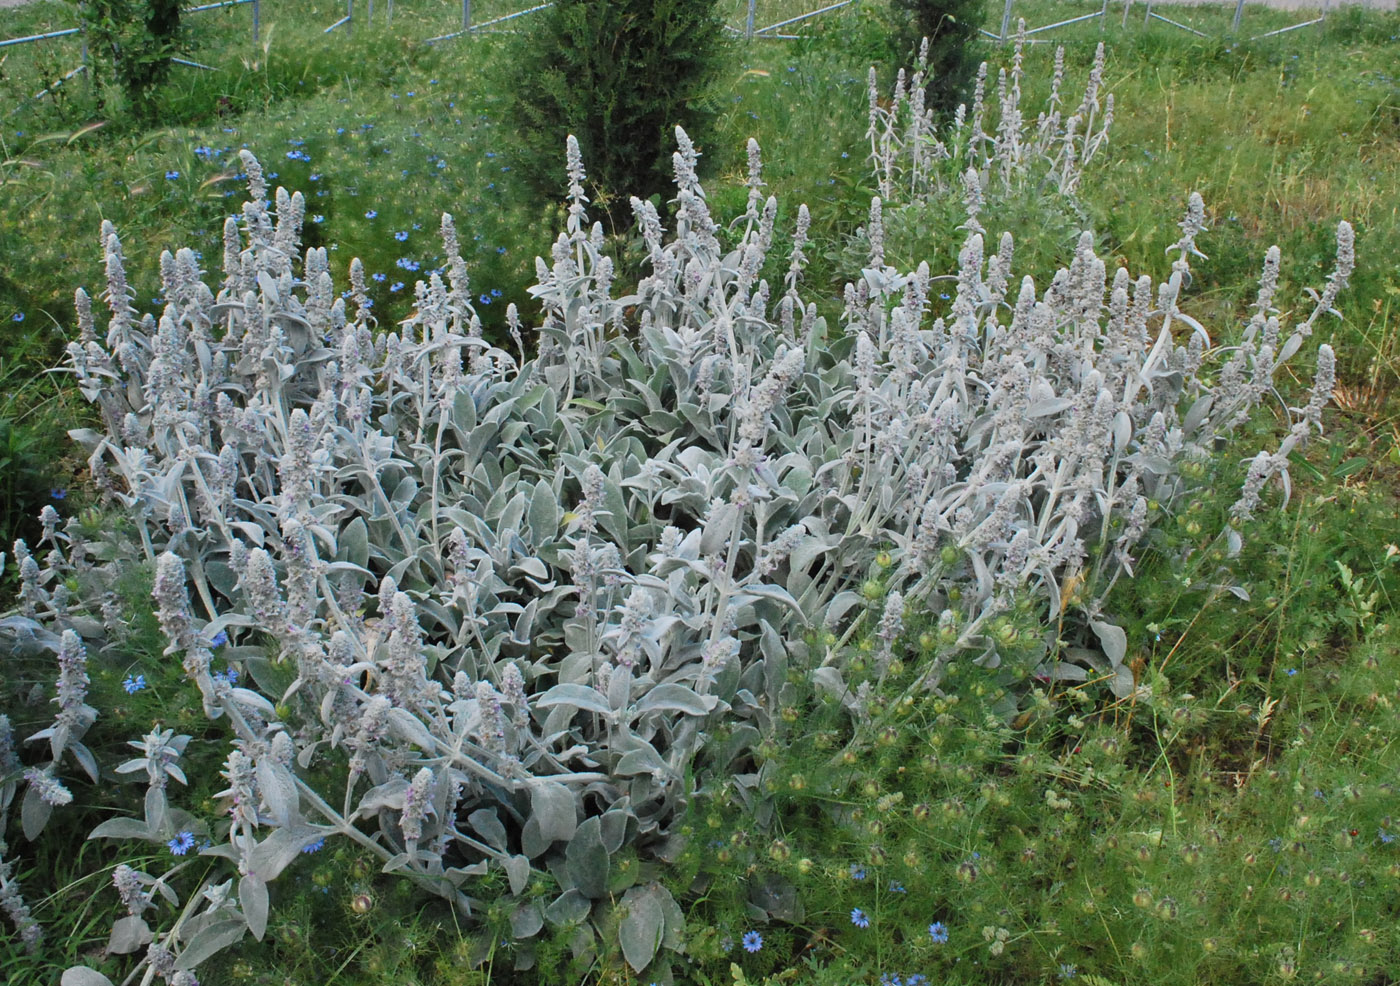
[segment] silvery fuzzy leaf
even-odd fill
[[[164,790],[157,787],[149,787],[144,798],[145,828],[156,838],[162,837],[167,830],[170,815],[168,800]]]
[[[29,785],[22,800],[21,807],[21,827],[26,839],[32,842],[37,839],[47,824],[52,814],[53,806],[41,798],[35,785]]]
[[[537,824],[541,837],[550,841],[571,839],[577,829],[577,802],[573,793],[562,784],[544,779],[537,779],[531,786],[531,801],[533,817]]]
[[[852,609],[864,605],[864,599],[856,592],[847,590],[838,593],[829,604],[823,619],[823,625],[830,628],[838,626],[846,614]]]
[[[155,836],[145,822],[132,818],[111,818],[99,823],[87,837],[89,839],[106,838],[152,840]]]
[[[857,703],[855,698],[850,689],[844,681],[838,668],[831,666],[825,666],[812,670],[811,679],[814,685],[819,692],[841,702],[846,708],[854,708]]]
[[[255,938],[261,942],[268,919],[269,897],[266,884],[263,879],[254,873],[249,873],[239,880],[238,888],[239,902],[249,929]]]
[[[502,865],[507,874],[512,894],[518,896],[524,892],[529,880],[531,869],[529,861],[524,855],[509,855],[502,858]],[[534,930],[538,930],[538,924]]]
[[[622,777],[643,774],[660,777],[675,776],[675,773],[661,757],[650,743],[636,737],[632,737],[630,747],[611,768],[610,773]]]
[[[628,805],[628,801],[624,798],[615,803],[613,807],[599,817],[601,839],[604,847],[609,854],[617,853],[623,846],[632,842],[636,829],[637,818]]]
[[[640,973],[651,963],[661,943],[665,914],[661,906],[660,894],[670,895],[658,884],[652,883],[645,886],[631,888],[623,896],[619,906],[623,916],[618,926],[618,935],[625,959],[635,972]]]
[[[512,937],[517,940],[531,938],[540,931],[544,923],[544,919],[540,905],[534,901],[526,901],[518,905],[513,911],[510,918]]]
[[[720,553],[728,543],[731,537],[736,536],[736,523],[739,517],[739,507],[732,503],[724,502],[711,511],[704,525],[699,548],[701,556]]]
[[[362,568],[369,564],[368,530],[364,517],[357,515],[338,535],[338,559],[349,562]]]
[[[113,986],[112,981],[106,976],[87,967],[76,966],[65,969],[60,980],[60,986]]]
[[[792,923],[800,923],[804,918],[804,910],[795,886],[789,881],[770,872],[754,880],[750,885],[749,902],[752,906],[759,908],[764,919],[774,919]]]
[[[552,924],[557,926],[580,923],[587,917],[592,908],[592,902],[576,890],[571,888],[563,893],[546,908],[544,916]]]
[[[105,950],[107,954],[128,954],[151,942],[154,936],[144,919],[136,915],[129,915],[118,920],[113,924]],[[65,975],[63,982],[69,981]]]
[[[565,855],[565,870],[569,885],[585,896],[594,899],[606,896],[610,865],[609,856],[603,844],[600,819],[596,815],[583,822],[568,845]]]
[[[176,959],[176,968],[181,970],[192,969],[225,948],[235,944],[243,938],[249,928],[241,915],[237,917],[223,918],[209,923],[192,936],[189,942]]]
[[[593,712],[610,717],[614,711],[602,694],[592,687],[580,684],[562,683],[552,687],[543,695],[533,700],[533,706],[546,708],[558,705],[568,706],[576,710]]]
[[[408,782],[402,776],[395,776],[369,790],[360,800],[356,813],[357,817],[365,817],[386,808],[399,811],[403,809],[404,794],[408,787]]]
[[[399,707],[395,707],[389,710],[389,723],[391,731],[407,742],[426,752],[434,751],[437,747],[437,743],[425,725],[408,710]]]
[[[1098,620],[1090,620],[1090,626],[1098,638],[1111,665],[1115,669],[1121,665],[1126,655],[1127,645],[1126,633],[1121,627]]]
[[[1193,435],[1205,421],[1214,404],[1214,395],[1208,393],[1203,395],[1194,402],[1182,422],[1182,430],[1185,435]]]
[[[300,802],[295,780],[289,769],[265,756],[256,763],[255,770],[259,792],[271,816],[278,826],[285,827],[300,817]]]
[[[481,837],[487,844],[504,853],[507,848],[507,833],[494,808],[479,808],[468,816],[467,821],[472,831]]]
[[[718,700],[712,695],[700,696],[691,688],[677,684],[660,684],[648,690],[642,698],[632,706],[629,712],[628,720],[635,720],[650,712],[674,711],[696,716],[703,716],[714,710]]]

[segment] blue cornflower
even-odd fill
[[[742,945],[745,950],[750,953],[756,953],[760,951],[763,945],[763,940],[759,932],[755,931],[749,931],[742,936]]]
[[[1396,837],[1392,834],[1387,832],[1384,828],[1380,828],[1378,832],[1378,839],[1384,844],[1389,844],[1393,842]]]
[[[948,930],[944,923],[940,921],[932,923],[928,927],[928,932],[932,940],[936,944],[942,944],[947,942],[949,938]]]
[[[338,127],[335,134],[340,135],[345,133],[345,127]]]
[[[365,219],[373,219],[377,217],[377,210],[372,209],[365,212]]]
[[[305,854],[309,854],[317,852],[322,849],[325,843],[324,837],[322,837],[302,848],[301,852]]]
[[[409,237],[409,232],[401,230],[394,233],[394,237],[397,241],[402,242],[406,241]]]
[[[128,676],[121,685],[128,694],[134,694],[148,686],[143,675]]]
[[[314,173],[309,176],[309,181],[316,182],[321,180],[322,176],[320,173]]]
[[[907,977],[905,981],[905,986],[922,986],[928,982],[927,976],[919,973],[914,973]]]
[[[852,863],[849,868],[849,873],[852,879],[859,881],[866,879],[866,869],[863,865]]]
[[[165,178],[168,180],[177,180],[180,176],[180,172],[177,170],[170,170],[165,173]]]
[[[311,217],[311,222],[318,224],[323,223],[325,218],[323,214],[316,214]]]
[[[67,494],[66,488],[51,488],[50,493],[51,498],[55,500],[62,500],[66,498]]]
[[[210,646],[216,648],[227,644],[229,639],[226,631],[221,630],[210,640]]]
[[[499,246],[495,249],[498,255],[502,255],[506,254],[507,250],[506,246]]]
[[[490,291],[491,298],[497,298],[501,297],[501,293],[500,289],[494,288]]]
[[[891,881],[889,885],[889,891],[892,893],[906,893],[906,888],[901,884],[895,881]]]
[[[192,833],[188,831],[184,831],[176,834],[176,836],[167,842],[167,846],[172,854],[179,856],[183,856],[196,844]]]
[[[377,282],[382,282],[387,279],[387,275],[381,272],[376,272],[371,275],[371,279]]]
[[[12,316],[12,321],[17,322],[15,323],[23,322],[26,316],[24,312],[15,312]]]
[[[479,296],[478,301],[483,305],[487,305],[491,304],[491,295],[483,293]]]
[[[869,927],[869,917],[859,908],[853,908],[850,914],[851,923],[857,927],[863,929]]]
[[[404,289],[404,282],[398,281],[390,285],[389,289],[391,293],[397,293]]]
[[[1296,668],[1291,668],[1287,670],[1286,674],[1291,677],[1296,675],[1298,673]]]
[[[1074,964],[1064,963],[1060,963],[1058,977],[1063,980],[1068,980],[1074,978],[1077,973],[1077,968]]]

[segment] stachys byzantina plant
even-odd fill
[[[1120,696],[1134,689],[1123,635],[1102,603],[1150,525],[1192,489],[1194,466],[1266,395],[1275,369],[1297,351],[1350,273],[1351,229],[1341,226],[1339,268],[1309,321],[1286,333],[1272,305],[1279,255],[1269,252],[1254,318],[1212,387],[1200,372],[1212,353],[1205,329],[1177,306],[1205,214],[1193,196],[1168,282],[1109,271],[1084,236],[1072,264],[1044,285],[1014,280],[1010,236],[988,257],[981,233],[968,235],[948,316],[930,319],[928,266],[902,274],[885,265],[876,235],[868,268],[847,290],[840,340],[800,292],[810,223],[800,208],[786,275],[773,286],[759,275],[776,242],[776,200],[764,196],[758,149],[751,141],[748,204],[727,250],[695,174],[696,150],[679,130],[673,232],[650,203],[632,200],[651,273],[620,290],[599,226],[587,223],[583,163],[569,140],[569,217],[532,289],[544,313],[530,340],[512,308],[513,353],[482,338],[450,215],[442,220],[447,265],[418,285],[415,313],[387,331],[372,319],[359,262],[351,262],[349,304],[337,292],[324,249],[299,249],[302,196],[277,189],[272,207],[258,162],[244,151],[252,198],[225,228],[222,277],[210,279],[189,249],[161,256],[166,309],[156,317],[133,309],[117,232],[104,225],[108,315],[102,335],[83,292],[68,366],[102,415],[103,430],[74,433],[90,448],[93,479],[136,524],[162,629],[209,716],[231,730],[220,819],[203,854],[228,860],[161,932],[149,922],[151,874],[122,871],[129,911],[112,940],[173,982],[215,951],[267,926],[268,886],[315,839],[347,838],[469,918],[480,911],[477,882],[492,869],[508,877],[517,966],[534,961],[530,939],[546,924],[569,929],[576,955],[617,947],[637,971],[681,944],[681,910],[650,868],[620,865],[624,857],[667,860],[681,848],[678,819],[694,791],[730,783],[743,800],[762,804],[763,779],[751,752],[761,740],[781,741],[794,675],[806,675],[862,718],[840,645],[818,650],[808,630],[875,633],[887,666],[913,623],[935,621],[943,646],[916,686],[935,690],[948,661],[973,661],[999,675],[1003,660],[1078,681],[1096,664]],[[55,528],[43,566],[23,551],[24,612],[7,623],[9,633],[121,637],[99,590],[74,599],[63,584],[100,585],[121,563]],[[155,729],[119,769],[147,777],[146,818],[108,822],[93,835],[161,841],[173,827],[166,789],[187,740]],[[1047,635],[1011,642],[1003,618],[1021,599],[1065,620],[1061,634],[1087,646],[1061,654]],[[1317,391],[1285,445],[1305,439],[1330,389],[1331,350],[1321,348]],[[1259,460],[1238,516],[1246,518],[1264,481],[1285,469],[1287,449]],[[243,681],[212,672],[212,646],[223,641]],[[877,598],[862,588],[877,561],[886,575]],[[786,894],[768,893],[771,914],[791,920]],[[552,888],[545,899],[525,891],[536,877]]]

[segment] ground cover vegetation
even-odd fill
[[[557,202],[521,179],[506,144],[513,37],[476,38],[458,48],[389,45],[366,29],[334,39],[273,19],[236,69],[167,79],[157,131],[115,111],[97,127],[79,92],[6,129],[0,237],[8,453],[6,592],[0,672],[0,884],[7,981],[154,982],[379,982],[1386,983],[1399,975],[1393,743],[1400,663],[1396,629],[1395,204],[1395,17],[1356,13],[1256,46],[1144,29],[1068,29],[1055,45],[992,49],[961,113],[938,113],[915,63],[900,77],[893,20],[872,3],[833,18],[804,41],[736,46],[717,80],[717,130],[700,148],[674,132],[670,188],[603,219],[585,152],[560,140]],[[450,11],[404,2],[382,30],[419,38],[452,30]],[[1226,12],[1181,14],[1210,31]]]

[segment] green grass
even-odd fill
[[[798,679],[757,773],[778,794],[772,818],[753,818],[733,789],[705,791],[696,800],[687,849],[665,878],[689,909],[688,960],[672,968],[679,983],[877,983],[883,973],[965,985],[1050,983],[1073,972],[1085,984],[1387,983],[1400,978],[1400,864],[1393,746],[1400,689],[1396,482],[1400,209],[1400,17],[1346,10],[1315,27],[1254,44],[1225,39],[1229,9],[1174,8],[1169,15],[1221,39],[1200,39],[1159,23],[1143,28],[1140,5],[1126,27],[1063,29],[1071,82],[1079,84],[1102,37],[1118,113],[1108,153],[1085,186],[1079,214],[1025,200],[989,212],[1014,231],[1023,268],[1045,278],[1084,223],[1099,232],[1101,254],[1160,276],[1188,192],[1201,191],[1210,212],[1189,305],[1230,343],[1270,243],[1284,250],[1283,310],[1297,311],[1331,268],[1336,220],[1356,225],[1358,270],[1323,338],[1338,348],[1343,386],[1324,441],[1294,465],[1294,497],[1259,521],[1236,562],[1210,555],[1197,532],[1218,529],[1250,453],[1270,441],[1267,422],[1221,458],[1213,498],[1166,526],[1135,581],[1120,586],[1107,604],[1140,647],[1131,660],[1153,695],[1135,706],[1059,686],[1016,724],[987,719],[1001,681],[968,668],[941,694],[904,697],[895,675],[870,726],[857,730]],[[72,134],[91,119],[82,89],[6,118],[1,158],[23,158],[0,184],[0,462],[0,519],[9,541],[49,501],[66,514],[84,504],[72,464],[61,464],[62,432],[83,414],[73,396],[40,373],[72,335],[72,288],[103,283],[95,233],[103,217],[118,225],[142,307],[153,307],[159,251],[191,244],[214,271],[241,144],[308,200],[307,242],[364,259],[383,326],[404,315],[414,275],[396,262],[437,263],[436,217],[455,213],[484,315],[497,328],[506,302],[519,304],[559,221],[557,207],[533,201],[512,183],[493,68],[512,55],[509,34],[426,47],[398,42],[453,30],[460,6],[409,2],[348,38],[321,35],[341,6],[265,4],[262,47],[252,46],[246,7],[190,18],[219,72],[176,75],[161,129],[140,130],[118,118],[69,142],[35,135]],[[814,23],[808,42],[741,47],[719,98],[728,101],[719,146],[705,149],[717,213],[743,202],[743,140],[758,137],[785,236],[800,201],[811,206],[818,252],[806,288],[833,315],[874,187],[864,163],[865,69],[881,44],[870,10],[854,9]],[[636,982],[620,961],[574,963],[563,931],[542,940],[534,970],[515,973],[512,946],[459,927],[345,847],[329,845],[277,881],[268,940],[239,947],[205,972],[209,984]],[[110,888],[111,845],[81,842],[95,821],[133,807],[134,793],[78,787],[80,801],[33,847],[14,834],[26,896],[49,931],[50,949],[34,960],[20,955],[8,925],[0,931],[7,982],[48,983],[65,965],[94,958],[120,909]],[[90,741],[110,755],[156,720],[216,741],[150,624],[131,649],[92,660],[94,704],[105,710]],[[948,271],[958,248],[955,206],[935,206],[892,223],[891,256]],[[11,54],[0,67],[9,106],[73,57],[62,41]],[[756,875],[801,903],[788,921],[758,925],[746,904]],[[18,660],[0,666],[0,694],[14,698],[47,688],[51,670]],[[7,14],[6,36],[65,24],[66,9],[44,3]],[[204,763],[183,803],[211,821],[218,763]],[[1027,51],[1028,100],[1044,93],[1053,45]],[[1033,26],[1095,8],[1046,2],[1016,5]],[[7,701],[21,737],[47,723],[46,703]],[[1283,26],[1303,16],[1249,9],[1245,33]],[[139,572],[125,600],[129,619],[151,621]],[[762,931],[763,949],[749,954],[737,943],[746,931]],[[142,672],[150,687],[128,696],[121,681]],[[504,933],[510,915],[490,912],[487,928]]]

